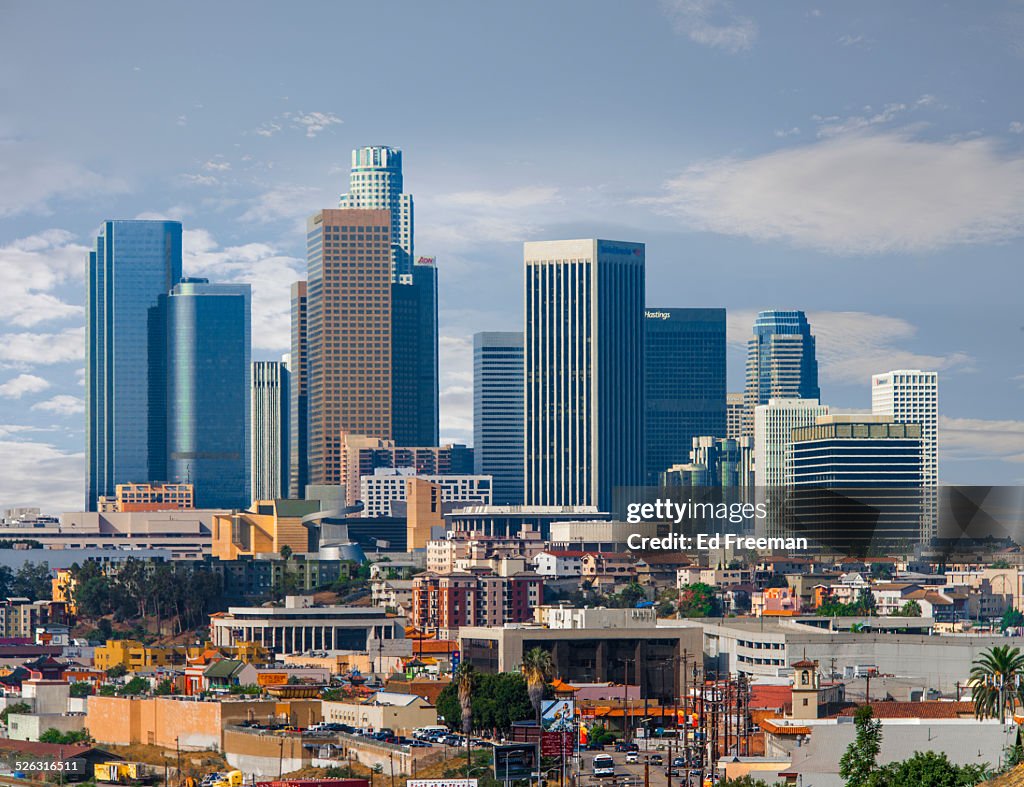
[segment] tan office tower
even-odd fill
[[[392,430],[391,329],[391,218],[388,210],[324,209],[307,221],[308,286],[307,291],[308,349],[309,483],[337,485],[341,482],[343,432],[390,439]]]
[[[442,486],[424,479],[414,477],[407,480],[407,507],[406,511],[407,523],[407,550],[425,549],[431,537],[431,528],[444,526],[442,503]]]

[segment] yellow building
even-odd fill
[[[57,569],[54,576],[51,580],[51,597],[53,601],[65,603],[68,613],[72,615],[77,615],[77,607],[74,601],[74,595],[76,587],[76,582],[71,573],[70,569]]]
[[[141,642],[133,640],[108,640],[105,645],[96,648],[94,656],[94,668],[104,671],[121,664],[130,672],[142,669],[180,665],[206,658],[228,657],[237,659],[248,664],[262,664],[270,660],[269,651],[257,642],[240,642],[236,647],[214,647],[210,642],[196,646],[146,646]]]
[[[117,485],[115,496],[99,496],[98,501],[98,510],[103,513],[176,510],[194,510],[194,485],[185,483],[127,483]]]
[[[213,520],[212,555],[220,560],[234,560],[240,557],[270,553],[279,554],[286,545],[294,555],[308,553],[308,531],[302,523],[302,517],[317,511],[319,507],[317,501],[279,500],[256,501],[247,511],[215,516]]]
[[[421,478],[410,478],[407,482],[407,550],[425,549],[431,538],[432,527],[445,527],[442,509],[442,489],[440,485]]]

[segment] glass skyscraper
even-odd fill
[[[494,505],[523,505],[523,334],[519,332],[482,332],[474,335],[473,407],[475,473],[492,475],[493,479],[492,497]]]
[[[172,221],[119,220],[104,222],[88,261],[86,367],[86,509],[96,510],[98,496],[113,496],[119,483],[165,480],[166,437],[163,416],[165,358],[151,347],[161,347],[162,327],[154,311],[159,299],[182,278],[182,225]]]
[[[645,312],[645,353],[646,471],[648,484],[657,484],[659,475],[672,465],[689,461],[693,438],[700,436],[725,437],[727,429],[726,406],[726,309],[648,308]]]
[[[525,504],[548,506],[591,505],[610,511],[615,487],[640,485],[644,478],[644,349],[645,248],[643,244],[593,239],[525,243],[524,248],[525,276],[524,386],[525,441]]]
[[[745,396],[745,434],[752,435],[754,427],[754,411],[757,406],[766,404],[773,399],[820,399],[815,340],[804,311],[760,311],[755,321],[752,335],[748,342]]]
[[[251,392],[251,493],[253,500],[266,500],[287,497],[288,484],[289,392],[289,373],[284,363],[276,361],[253,361],[251,372],[252,387]]]
[[[250,402],[251,292],[248,284],[212,284],[204,279],[185,279],[160,300],[165,317],[168,377],[166,410],[167,424],[167,480],[194,484],[197,508],[246,508],[251,504],[250,483]]]
[[[291,285],[291,330],[288,369],[290,376],[289,421],[289,463],[288,498],[303,499],[308,481],[308,353],[307,312],[307,281],[298,281]]]

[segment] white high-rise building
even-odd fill
[[[413,246],[414,229],[413,218],[413,195],[403,193],[402,153],[400,149],[384,146],[366,146],[353,150],[349,193],[340,196],[339,208],[389,210],[391,214],[392,272],[394,281],[399,281],[401,276],[413,274]]]
[[[938,409],[938,373],[918,370],[894,370],[872,376],[872,414],[891,416],[895,423],[905,424],[912,423],[920,424],[922,431],[922,483],[925,488],[938,487],[938,441],[937,437]]]
[[[601,511],[611,511],[614,488],[642,485],[644,465],[644,342],[645,248],[643,244],[593,239],[529,242],[524,245],[525,278],[524,385],[525,504],[532,506],[598,506]]]
[[[252,363],[251,378],[251,490],[253,500],[268,500],[286,497],[288,492],[289,382],[289,373],[285,362],[257,361]]]
[[[785,482],[786,448],[792,441],[792,432],[794,428],[814,425],[817,418],[828,414],[829,406],[820,404],[818,399],[772,399],[766,404],[754,407],[754,445],[755,485],[759,490],[783,487]]]

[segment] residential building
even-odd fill
[[[342,454],[342,483],[345,493],[345,502],[349,505],[355,504],[360,498],[360,481],[363,476],[372,475],[377,468],[414,468],[419,475],[474,474],[474,449],[461,444],[410,447],[397,445],[396,441],[346,433],[343,437]]]
[[[378,642],[400,639],[404,636],[404,619],[387,616],[384,610],[375,607],[322,606],[312,605],[310,597],[288,596],[284,607],[229,607],[227,613],[216,613],[211,616],[211,635],[215,646],[233,646],[240,642],[256,642],[275,654],[325,650],[373,651]]]
[[[526,529],[514,537],[496,537],[476,534],[468,532],[450,532],[440,539],[433,539],[426,544],[426,570],[433,573],[446,574],[456,571],[459,566],[486,560],[506,558],[523,558],[530,561],[544,548],[545,544],[537,530]]]
[[[588,505],[611,511],[614,488],[641,485],[644,475],[644,349],[645,248],[643,244],[593,239],[525,243],[524,248],[525,267],[524,402],[525,503],[530,506]]]
[[[249,284],[211,284],[205,279],[185,279],[159,300],[166,319],[166,341],[168,365],[166,394],[167,444],[166,480],[194,484],[197,505],[203,508],[245,508],[250,502],[250,416],[251,290]]]
[[[307,289],[308,427],[309,482],[313,484],[340,484],[342,443],[345,432],[389,439],[392,435],[391,215],[385,210],[327,209],[317,213],[307,221],[308,285]]]
[[[166,459],[165,428],[162,406],[166,361],[158,346],[151,346],[151,309],[182,277],[182,225],[173,221],[121,220],[104,222],[88,259],[86,310],[86,510],[96,511],[99,496],[114,496],[117,484],[166,478],[163,465]]]
[[[377,468],[372,475],[362,477],[360,484],[360,500],[364,503],[363,515],[367,517],[390,516],[392,503],[406,500],[409,479],[421,478],[439,486],[442,492],[442,503],[447,502],[490,505],[492,477],[484,475],[419,475],[414,468],[400,468]]]
[[[289,389],[289,478],[288,497],[294,499],[302,498],[308,481],[308,387],[309,383],[308,362],[308,290],[306,281],[299,281],[291,284],[291,306],[290,351],[288,355]]]
[[[726,309],[649,308],[645,310],[644,328],[645,332],[644,345],[646,478],[649,485],[657,485],[660,473],[672,465],[684,461],[689,457],[692,439],[702,435],[725,438],[727,429],[726,393]]]
[[[523,488],[524,449],[523,444],[523,362],[523,332],[481,332],[474,334],[473,433],[475,473],[492,475],[494,480],[493,501],[495,505],[521,505],[524,499]]]
[[[194,485],[187,483],[126,483],[117,485],[114,497],[101,496],[98,500],[98,511],[102,513],[113,513],[143,511],[190,510],[195,508]]]
[[[772,399],[820,399],[815,341],[804,311],[760,311],[755,321],[752,336],[748,342],[745,397],[745,435],[753,435],[755,407],[766,404]]]
[[[213,518],[212,535],[212,556],[219,560],[234,560],[247,556],[252,557],[267,553],[278,555],[285,546],[295,555],[317,550],[309,545],[310,537],[309,532],[303,522],[303,517],[316,512],[319,506],[313,501],[276,499],[255,502],[248,510],[238,511],[217,515]]]
[[[744,435],[745,407],[744,400],[745,396],[743,392],[730,392],[726,394],[726,437],[733,439],[740,437]]]
[[[508,623],[521,623],[533,619],[533,609],[541,603],[543,598],[543,579],[535,573],[525,572],[504,576],[483,570],[443,574],[423,573],[413,579],[412,624],[421,631],[438,631],[441,637],[464,626],[500,627]]]
[[[588,553],[578,550],[543,550],[533,557],[534,571],[541,576],[555,578],[578,577],[582,574],[582,559]]]
[[[288,497],[289,485],[289,373],[284,362],[268,361],[254,361],[251,370],[250,422],[252,426],[252,434],[250,440],[252,455],[250,460],[251,470],[250,488],[253,499],[270,499]]]

